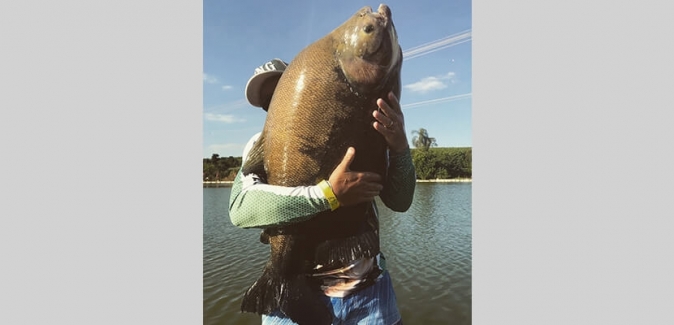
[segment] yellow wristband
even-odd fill
[[[318,185],[319,187],[322,191],[328,201],[330,205],[331,210],[333,211],[338,208],[340,204],[335,195],[329,182],[325,180],[322,180]]]

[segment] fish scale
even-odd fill
[[[374,119],[372,115],[378,98],[386,98],[391,91],[400,99],[400,72],[402,64],[402,54],[389,8],[382,3],[376,12],[365,6],[332,32],[303,49],[291,62],[279,80],[270,104],[262,135],[253,148],[243,168],[243,174],[256,173],[270,185],[293,186],[314,185],[330,176],[350,146],[356,149],[355,158],[350,166],[350,170],[376,172],[385,177],[387,160],[385,139],[372,126]],[[356,259],[375,256],[379,251],[378,222],[371,202],[319,213],[306,221],[290,225],[265,229],[261,240],[270,243],[270,256],[261,276],[244,295],[241,311],[266,314],[279,309],[299,325],[331,324],[333,315],[322,300],[320,288],[305,276],[312,271],[312,266],[339,267]]]

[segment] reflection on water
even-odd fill
[[[381,237],[382,249],[387,258],[387,267],[391,274],[401,313],[406,324],[471,324],[471,235],[471,216],[472,212],[471,183],[417,183],[413,204],[407,212],[399,213],[389,210],[379,201]],[[260,316],[239,312],[240,300],[244,292],[259,276],[269,254],[269,246],[259,244],[259,230],[235,228],[231,223],[227,211],[230,188],[204,188],[204,237],[203,248],[204,324],[260,324]]]

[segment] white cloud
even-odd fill
[[[420,81],[410,84],[403,86],[406,88],[414,92],[425,93],[430,91],[442,89],[448,86],[442,82],[440,78],[434,77],[425,77]]]
[[[223,111],[230,111],[246,107],[250,105],[246,99],[239,99],[241,100],[232,101],[225,103],[204,107],[204,112]]]
[[[209,74],[203,73],[203,78],[204,82],[213,84],[218,82],[218,79],[216,77],[208,75]]]
[[[225,85],[221,88],[224,90],[229,90],[233,89],[233,87],[229,85]]]
[[[204,116],[206,120],[220,122],[228,123],[232,123],[245,122],[245,120],[243,119],[238,118],[233,115],[222,114],[206,113],[205,112]]]
[[[453,84],[455,81],[455,72],[449,72],[443,75],[426,77],[417,82],[403,86],[413,92],[426,93],[432,91],[447,88],[446,80]]]

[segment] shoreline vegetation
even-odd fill
[[[453,179],[433,179],[425,180],[417,179],[416,182],[419,183],[472,183],[472,178],[455,178]],[[224,187],[230,187],[233,185],[233,181],[203,181],[203,188]]]
[[[472,147],[437,147],[422,149],[417,148],[411,149],[411,154],[417,177],[420,182],[464,182],[472,180]],[[227,182],[233,181],[241,166],[241,157],[221,157],[217,154],[213,154],[212,158],[203,158],[203,176],[202,180],[206,186],[212,187],[221,186],[226,186]]]

